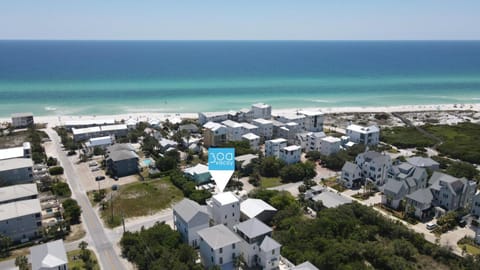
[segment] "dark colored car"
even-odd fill
[[[100,181],[105,179],[105,176],[96,176],[95,179],[96,181]]]
[[[116,182],[117,180],[118,182],[119,178],[118,176],[114,176],[113,178]]]

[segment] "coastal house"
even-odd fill
[[[273,122],[270,120],[265,119],[261,118],[257,118],[252,121],[253,124],[258,127],[257,133],[256,134],[260,136],[262,141],[268,140],[272,138],[273,134]]]
[[[283,126],[278,129],[278,135],[279,137],[287,139],[288,143],[290,144],[294,144],[296,139],[296,135],[301,132],[302,132],[301,126],[298,124],[294,122],[288,122]]]
[[[209,227],[209,223],[210,217],[206,206],[201,206],[196,202],[186,198],[181,201],[173,206],[173,218],[174,228],[179,232],[181,236],[183,241],[187,243],[191,246],[195,248],[199,246],[200,240],[198,233],[201,230]]]
[[[258,135],[259,128],[257,126],[249,123],[243,122],[239,123],[241,124],[243,129],[242,132],[243,134],[252,133]]]
[[[475,217],[480,217],[480,191],[478,191],[474,196],[472,200],[471,213],[471,214],[477,216]]]
[[[218,146],[224,144],[227,140],[227,127],[221,124],[213,122],[207,122],[207,123],[203,125],[204,129],[203,135],[204,137],[204,144],[207,148],[211,146]]]
[[[230,119],[233,120],[243,122],[251,122],[253,118],[253,110],[244,108],[235,113],[235,116]]]
[[[280,151],[279,159],[283,160],[286,164],[292,164],[300,162],[301,158],[301,147],[297,145],[292,145],[281,148]]]
[[[104,136],[102,137],[91,138],[89,139],[84,144],[84,146],[83,151],[88,155],[93,155],[95,148],[98,148],[105,149],[113,144],[115,140],[114,137],[108,136]]]
[[[323,132],[311,132],[307,134],[307,145],[306,150],[307,152],[312,151],[320,151],[321,149],[322,139],[326,137],[325,133]]]
[[[0,205],[4,204],[18,201],[36,199],[38,196],[38,191],[37,186],[34,182],[29,184],[21,184],[10,186],[0,187]]]
[[[448,211],[452,210],[456,210],[459,208],[465,208],[469,209],[472,203],[473,198],[477,190],[477,186],[476,182],[468,180],[464,178],[457,178],[437,171],[429,178],[430,189],[433,195],[433,201],[432,203],[436,206],[440,206]]]
[[[31,247],[30,250],[30,258],[32,269],[41,270],[67,270],[68,261],[66,252],[63,240],[54,241]]]
[[[321,140],[320,145],[320,150],[319,150],[322,155],[328,156],[337,153],[341,148],[341,139],[339,138],[334,137],[330,136],[326,136],[326,137],[319,139]]]
[[[186,168],[183,171],[184,175],[195,182],[196,185],[201,185],[207,183],[211,181],[211,176],[207,166],[203,164],[198,164],[192,167]]]
[[[311,132],[319,132],[323,131],[324,114],[322,112],[318,111],[313,111],[303,110],[298,112],[298,114],[303,115],[305,116],[304,121],[304,130]]]
[[[200,125],[203,125],[209,122],[221,122],[229,119],[229,113],[227,112],[202,112],[198,113],[198,121]]]
[[[3,235],[11,238],[15,242],[27,242],[40,236],[40,230],[42,226],[42,219],[41,212],[42,212],[39,199],[30,199],[26,200],[14,201],[12,202],[1,204],[0,219],[0,231]]]
[[[109,136],[117,138],[127,136],[128,132],[127,125],[123,124],[119,124],[117,125],[109,125],[97,126],[85,128],[72,128],[73,137],[75,142],[84,141],[96,137]]]
[[[26,128],[34,125],[34,117],[32,113],[16,113],[11,115],[12,125],[13,128]]]
[[[350,124],[346,129],[346,134],[350,139],[352,142],[360,144],[369,145],[376,145],[379,143],[380,133],[380,129],[376,126],[372,125],[367,127],[362,126],[353,124]]]
[[[159,143],[159,147],[160,151],[164,153],[168,151],[167,150],[174,148],[175,149],[177,148],[178,144],[177,142],[169,139],[163,138],[162,138],[158,141]]]
[[[259,119],[257,118],[267,119],[267,120],[271,118],[271,113],[272,109],[271,105],[266,104],[262,103],[256,103],[251,106],[252,115],[253,119]]]
[[[302,150],[308,152],[308,136],[312,133],[310,132],[300,132],[295,135],[295,140],[294,144],[301,146]]]
[[[238,198],[231,192],[223,192],[212,196],[213,197],[207,201],[207,205],[211,214],[212,214],[212,219],[214,224],[222,224],[226,226],[231,229],[240,221],[240,202]]]
[[[416,157],[411,157],[406,159],[406,162],[416,167],[421,168],[428,169],[434,171],[439,170],[439,163],[434,160],[430,158],[415,156]]]
[[[278,267],[281,245],[271,238],[272,229],[256,218],[252,218],[241,223],[235,226],[234,230],[242,239],[240,246],[242,256],[248,267],[257,267],[259,266],[263,269],[274,269]]]
[[[301,130],[305,130],[305,122],[306,116],[302,114],[294,113],[283,113],[275,116],[274,119],[281,122],[285,124],[289,123],[293,123],[292,122],[297,124],[299,128],[299,132]]]
[[[28,142],[24,142],[21,146],[17,147],[7,148],[0,149],[0,161],[17,158],[31,158],[31,144]]]
[[[280,150],[285,147],[287,146],[287,140],[282,138],[276,138],[278,139],[267,140],[265,143],[265,156],[268,157],[272,156],[275,157],[279,158],[280,156]]]
[[[428,174],[426,169],[420,167],[416,167],[406,162],[403,162],[396,165],[393,165],[388,172],[387,177],[387,182],[394,181],[399,181],[404,183],[407,189],[407,193],[410,194],[418,189],[427,187]]]
[[[242,240],[233,232],[223,224],[218,224],[218,225],[200,230],[198,233],[200,240],[199,247],[200,245],[200,257],[203,265],[207,270],[214,266],[219,266],[223,270],[234,270],[234,263],[237,257],[240,256],[240,244]]]
[[[432,215],[432,203],[433,197],[432,192],[427,187],[423,189],[419,189],[412,193],[405,196],[406,202],[406,206],[405,210],[407,213],[412,212],[418,219],[422,220]]]
[[[376,186],[382,186],[387,179],[388,172],[391,168],[392,164],[390,156],[386,154],[382,154],[374,151],[367,151],[356,156],[355,162],[362,170],[362,177],[366,180],[370,181]]]
[[[107,148],[106,163],[107,171],[111,173],[111,175],[121,177],[130,175],[138,173],[139,170],[138,165],[139,158],[134,149],[130,144],[116,144]]]
[[[242,140],[246,141],[248,142],[251,149],[257,151],[259,150],[260,138],[260,137],[253,133],[248,133],[243,135],[242,136]]]
[[[360,167],[356,164],[352,162],[348,161],[346,161],[342,168],[340,181],[345,187],[350,188],[357,188],[361,186],[363,182],[362,172]]]
[[[240,141],[242,140],[242,136],[244,133],[243,125],[237,122],[230,120],[226,120],[221,123],[227,128],[226,139],[228,141]]]
[[[0,185],[13,185],[33,182],[33,163],[32,159],[28,158],[11,158],[13,159],[0,160]]]
[[[277,211],[274,207],[264,201],[260,199],[248,198],[240,203],[240,207],[241,217],[242,220],[246,220],[256,218],[263,222],[269,222]]]
[[[285,125],[285,123],[272,119],[271,120],[273,128],[273,131],[272,138],[276,138],[280,137],[280,128],[284,127]]]
[[[386,205],[394,209],[398,209],[400,205],[401,200],[408,194],[408,189],[406,186],[405,182],[401,181],[391,180],[384,185],[383,190],[382,200],[382,204]]]

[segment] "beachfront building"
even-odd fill
[[[261,118],[256,118],[258,119],[254,119],[252,123],[259,128],[256,134],[260,136],[262,141],[268,140],[272,138],[273,134],[273,122],[270,120],[265,119]]]
[[[360,144],[369,145],[376,145],[379,143],[380,133],[380,129],[376,126],[374,125],[366,127],[358,125],[352,124],[350,124],[346,129],[346,134],[352,142]]]
[[[30,250],[30,258],[32,269],[39,270],[67,270],[68,261],[66,252],[63,240],[54,241],[31,247]]]
[[[243,125],[237,122],[230,120],[226,120],[221,123],[226,127],[227,131],[226,137],[227,141],[241,141],[242,139],[242,135],[244,134]]]
[[[295,137],[295,141],[294,144],[301,146],[302,150],[306,151],[306,152],[310,151],[308,149],[308,136],[312,133],[310,132],[299,132],[301,133],[297,133]]]
[[[134,149],[132,145],[128,144],[116,144],[107,148],[107,153],[106,162],[107,170],[111,175],[121,177],[130,175],[138,173],[139,170],[138,165],[139,158]]]
[[[13,185],[33,182],[33,161],[29,158],[14,158],[12,159],[0,160],[0,185]]]
[[[203,266],[208,270],[214,266],[219,266],[223,270],[234,270],[234,263],[237,257],[240,256],[240,244],[242,240],[233,232],[223,224],[218,224],[218,225],[198,231],[198,234],[200,238],[200,255]]]
[[[23,200],[6,203],[1,205],[0,218],[0,231],[2,235],[9,237],[15,242],[27,242],[40,236],[40,230],[42,226],[41,208],[39,199],[30,199],[28,200]]]
[[[247,141],[249,144],[251,149],[252,149],[256,151],[260,150],[259,149],[260,139],[260,137],[253,133],[248,133],[243,135],[242,136],[242,140]]]
[[[386,154],[382,154],[374,151],[367,151],[356,156],[355,163],[362,169],[362,178],[373,183],[376,186],[383,186],[387,179],[388,172],[391,168],[392,164],[390,156]]]
[[[224,144],[227,140],[227,127],[221,124],[213,122],[209,122],[203,125],[204,129],[203,135],[204,139],[204,144],[207,148],[211,146],[218,146]]]
[[[272,233],[272,229],[256,218],[252,218],[237,225],[234,229],[237,234],[243,241],[240,242],[240,247],[242,256],[248,267],[254,267],[263,266],[262,269],[275,269],[278,265],[281,245],[271,238]],[[268,252],[269,254],[264,254]],[[274,256],[267,256],[272,255]]]
[[[280,133],[280,128],[285,126],[285,123],[272,119],[271,122],[272,122],[273,130],[272,138],[278,138]]]
[[[251,106],[252,115],[253,119],[256,119],[260,118],[265,119],[269,119],[271,118],[271,114],[272,108],[270,105],[262,103],[256,103]]]
[[[102,136],[104,137],[89,138],[84,144],[84,149],[85,153],[89,155],[93,155],[95,148],[98,148],[105,149],[109,146],[110,146],[115,142],[115,138],[111,136]]]
[[[112,136],[116,138],[120,137],[124,137],[128,135],[128,130],[127,125],[123,124],[117,125],[111,125],[97,126],[85,128],[72,128],[73,137],[76,142],[87,140],[91,138],[106,136]]]
[[[341,148],[341,139],[339,138],[334,137],[330,136],[326,136],[326,137],[319,139],[321,140],[320,145],[320,150],[319,150],[322,155],[328,156],[337,153]]]
[[[303,110],[298,112],[298,114],[303,115],[305,116],[304,123],[304,129],[309,132],[319,132],[323,131],[324,114],[322,112],[318,111],[311,111]]]
[[[21,145],[23,146],[8,148],[0,149],[0,161],[9,159],[20,158],[31,158],[31,145],[29,142],[25,142]]]
[[[302,132],[301,126],[297,123],[293,122],[288,122],[278,129],[278,136],[281,138],[285,138],[288,142],[290,144],[294,144],[296,139],[296,135],[301,132]]]
[[[194,181],[196,185],[201,185],[207,183],[211,181],[211,176],[209,171],[208,166],[207,166],[203,164],[197,164],[197,165],[187,168],[184,169],[183,172],[186,177]]]
[[[16,113],[11,115],[12,123],[12,127],[15,128],[26,128],[34,125],[34,117],[32,113]]]
[[[78,129],[92,127],[96,126],[113,125],[115,124],[115,120],[113,118],[95,119],[97,118],[93,119],[89,119],[73,120],[69,120],[64,122],[64,126],[67,130],[71,130],[74,128]],[[135,124],[136,126],[136,122],[135,120]]]
[[[283,160],[286,164],[292,164],[300,162],[301,158],[301,146],[295,145],[290,145],[292,146],[287,146],[280,149],[280,154],[279,159]]]
[[[229,119],[229,113],[227,112],[201,112],[199,113],[198,114],[198,120],[200,125],[203,125],[207,123],[208,122],[221,122]]]
[[[0,205],[19,201],[26,200],[36,199],[38,196],[38,191],[36,183],[30,183],[28,184],[21,184],[3,187],[0,188]]]
[[[275,120],[279,121],[285,124],[289,123],[293,123],[291,122],[298,124],[299,128],[299,130],[305,130],[305,122],[306,116],[302,114],[294,113],[287,113],[283,114],[280,114],[276,116],[275,115]]]
[[[212,214],[212,219],[214,224],[222,224],[232,229],[234,225],[238,224],[240,220],[240,203],[238,198],[231,192],[225,192],[214,195],[210,200],[207,201],[208,208],[209,207]]]
[[[173,221],[175,230],[179,232],[181,236],[183,241],[193,247],[198,247],[200,242],[200,238],[198,234],[198,231],[209,227],[209,223],[210,217],[206,206],[201,206],[196,202],[186,198],[174,205],[173,210]]]
[[[305,149],[307,152],[312,151],[320,151],[321,149],[322,139],[326,137],[325,133],[323,132],[309,132],[306,137],[307,141],[306,147]]]
[[[243,128],[243,134],[252,133],[257,134],[258,136],[259,127],[255,125],[249,123],[243,122],[239,124],[241,124]]]
[[[279,158],[280,156],[280,150],[285,147],[287,146],[287,140],[282,138],[276,138],[278,139],[267,140],[265,143],[265,156],[268,157],[273,156]]]

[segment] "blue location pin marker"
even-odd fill
[[[208,163],[209,171],[212,177],[220,191],[223,192],[235,169],[235,148],[209,148],[208,153]]]

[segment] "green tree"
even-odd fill
[[[29,268],[28,258],[26,256],[22,255],[21,255],[15,258],[15,267],[16,265],[19,269],[20,270],[28,270]]]
[[[60,166],[57,166],[49,168],[49,171],[50,175],[60,175],[64,173],[64,171],[63,167]]]
[[[10,246],[11,246],[13,242],[11,238],[7,236],[0,234],[0,255],[1,257],[5,257],[9,256],[10,252]]]
[[[278,177],[279,175],[280,170],[285,166],[284,162],[274,157],[268,157],[263,159],[260,165],[260,173],[262,176],[269,177]]]
[[[80,218],[82,210],[81,209],[77,202],[73,199],[68,198],[70,199],[65,200],[62,204],[64,210],[64,214],[65,220],[69,222],[69,224],[76,224],[80,223]]]

